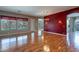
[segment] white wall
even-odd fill
[[[36,20],[32,19],[30,21],[31,29],[30,27],[31,31],[35,31],[35,21]]]
[[[28,18],[33,18],[31,16],[23,15],[14,13],[2,11],[0,11],[0,15],[11,16],[17,17]]]

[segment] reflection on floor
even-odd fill
[[[69,51],[74,52],[79,52],[79,31],[74,31],[76,32],[73,32],[69,34],[67,35],[69,35],[69,39],[68,39],[70,43],[69,44]]]
[[[73,52],[79,52],[79,31],[74,31],[76,32],[71,32],[67,34],[67,38],[68,46],[68,51]]]
[[[34,32],[28,33],[27,34],[14,37],[5,38],[1,38],[0,43],[1,43],[0,46],[0,51],[9,51],[22,52],[51,52],[49,51],[54,52],[62,52],[60,51],[65,52],[67,51],[67,49],[66,36],[59,35],[55,34],[51,34],[46,32],[39,31],[41,32],[36,33],[38,32]]]
[[[75,44],[75,48],[78,48],[79,50],[79,31],[76,31],[75,34],[75,42],[74,40]]]
[[[45,35],[43,36],[45,36],[44,40],[45,38],[44,43],[45,41],[44,46],[46,43],[49,47],[51,52],[52,51],[59,52],[63,51],[61,52],[66,52],[67,50],[67,49],[66,36],[62,35],[52,34],[48,33],[44,33]]]

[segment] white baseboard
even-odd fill
[[[67,35],[63,34],[53,32],[43,31],[51,34],[62,35],[60,36],[65,36]]]

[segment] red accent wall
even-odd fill
[[[66,34],[66,21],[67,15],[71,13],[75,13],[78,12],[79,14],[79,7],[77,8],[76,8],[69,10],[61,12],[55,14],[49,15],[44,17],[44,31],[53,32],[62,34]]]

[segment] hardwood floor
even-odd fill
[[[62,51],[67,51],[67,47],[66,36],[62,35],[52,34],[48,33],[44,33],[45,35],[44,34],[45,38],[44,38],[46,42],[44,43],[46,44],[50,47],[50,51],[60,52],[60,51],[64,52]]]
[[[59,35],[55,34],[52,34],[44,32],[42,36],[38,37],[37,35],[36,37],[37,33],[35,33],[35,39],[34,37],[35,41],[33,43],[29,43],[28,45],[29,46],[25,48],[24,51],[25,52],[67,52],[68,51],[67,47],[66,36]],[[39,40],[40,40],[40,41],[39,42]],[[31,42],[31,41],[30,40],[30,42]]]
[[[67,52],[68,51],[66,39],[66,36],[62,35],[53,34],[45,32],[41,32],[41,33],[38,37],[38,33],[37,32],[34,32],[30,33],[26,36],[28,36],[27,44],[24,44],[20,46],[16,45],[16,48],[13,48],[13,47],[5,51],[18,52]]]

